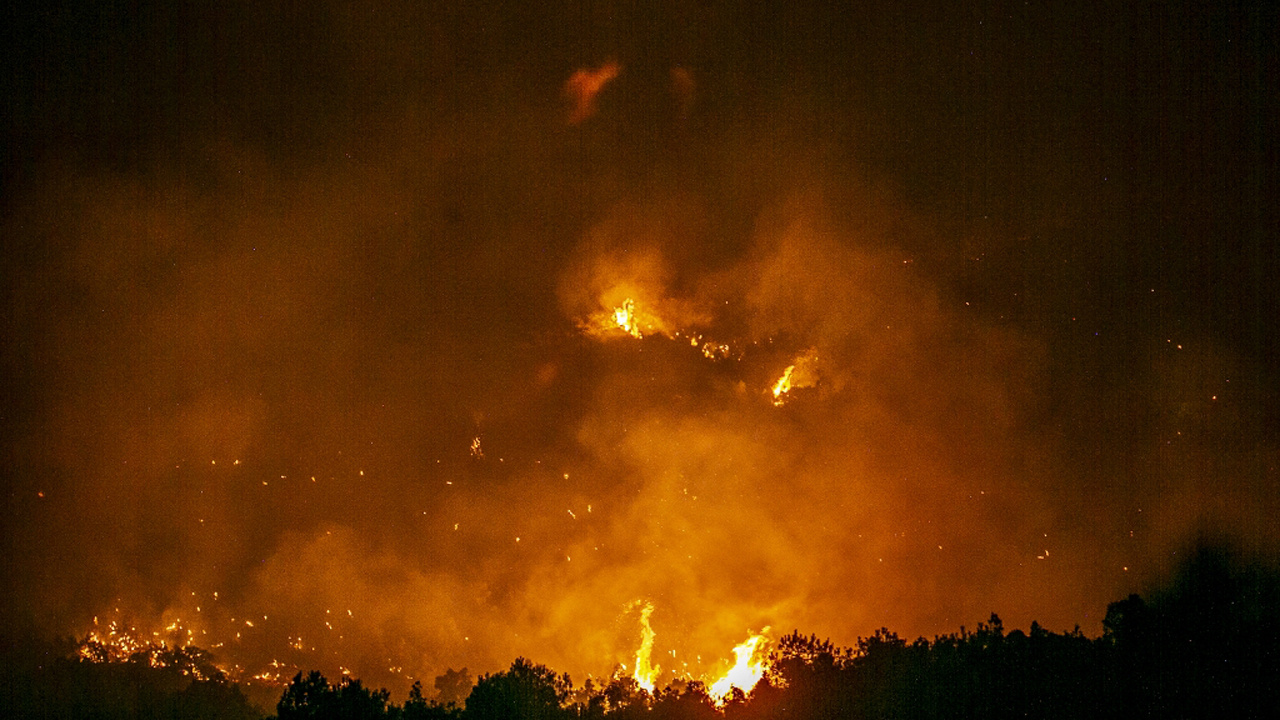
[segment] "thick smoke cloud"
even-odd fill
[[[1202,48],[1207,41],[1160,28],[1096,49],[1069,41],[1090,17],[992,21],[1035,37],[1016,44],[956,16],[954,32],[896,12],[833,19],[803,7],[786,18],[750,17],[728,6],[654,13],[619,6],[549,17],[527,11],[354,14],[325,6],[293,13],[237,8],[193,18],[116,13],[117,25],[67,19],[17,49],[4,209],[6,623],[73,635],[113,620],[206,647],[248,675],[317,667],[396,687],[455,668],[496,671],[520,654],[581,677],[635,661],[641,604],[652,603],[658,665],[667,673],[714,672],[748,631],[801,629],[847,643],[884,625],[907,636],[949,632],[998,612],[1008,625],[1097,631],[1106,603],[1156,580],[1188,540],[1222,534],[1256,552],[1276,552],[1276,347],[1264,320],[1279,304],[1258,232],[1273,225],[1253,179],[1274,155],[1273,138],[1209,134],[1190,158],[1132,149],[1177,97],[1133,98],[1106,83],[1112,66],[1129,67],[1138,87],[1160,69],[1136,62],[1148,46]],[[563,83],[612,59],[619,69],[572,125]],[[1271,118],[1273,108],[1196,99],[1188,112]],[[1057,82],[1052,98],[1004,70],[1014,61]],[[1204,172],[1209,189],[1168,186],[1171,170]],[[642,338],[620,329],[614,313],[630,299]],[[1078,75],[1039,53],[1054,38]],[[789,366],[793,385],[779,403],[771,391]],[[1248,57],[1274,69],[1274,51],[1251,47]],[[1171,147],[1182,136],[1167,128],[1150,142]]]

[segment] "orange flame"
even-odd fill
[[[656,635],[650,624],[650,617],[654,609],[652,603],[646,603],[641,611],[642,636],[641,645],[637,653],[633,677],[639,686],[652,693],[655,687],[655,680],[660,671],[659,667],[652,664],[651,658],[654,641]]]
[[[739,688],[744,694],[750,692],[764,675],[768,658],[766,650],[768,626],[759,634],[753,634],[745,641],[734,648],[735,663],[721,678],[710,684],[708,694],[719,704],[723,704],[729,697],[734,687]]]
[[[782,375],[772,388],[773,402],[774,406],[781,406],[785,401],[785,395],[791,388],[791,376],[795,368],[794,364],[787,367]]]
[[[785,369],[781,377],[776,381],[771,390],[774,406],[781,406],[786,402],[788,393],[795,388],[806,388],[815,386],[819,380],[816,365],[818,358],[814,351],[810,350],[796,358],[794,362]]]
[[[626,332],[633,337],[639,339],[643,337],[635,313],[634,302],[631,298],[627,298],[622,305],[614,309],[613,317],[618,327]]]

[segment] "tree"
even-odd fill
[[[557,720],[569,715],[562,709],[573,685],[567,675],[557,676],[552,670],[518,657],[507,672],[482,676],[468,696],[463,717],[467,720],[510,720],[514,718],[525,720]]]
[[[447,669],[445,673],[435,678],[434,685],[438,693],[438,702],[442,705],[455,705],[461,708],[473,686],[473,682],[465,667],[460,670]]]
[[[321,720],[325,718],[335,717],[336,693],[325,677],[318,671],[312,671],[304,678],[301,672],[297,673],[285,690],[277,704],[277,716],[279,720]]]
[[[403,705],[400,716],[401,720],[455,720],[461,717],[462,712],[455,703],[442,704],[427,701],[423,696],[421,682],[416,680],[409,692],[409,697]]]
[[[652,716],[657,720],[715,720],[720,716],[713,701],[708,695],[704,684],[699,681],[690,681],[677,683],[659,690],[652,705]]]
[[[610,716],[622,718],[641,717],[648,709],[651,698],[650,694],[632,677],[619,675],[612,678],[603,691],[607,711]]]
[[[304,678],[300,671],[284,691],[277,705],[277,717],[281,720],[376,720],[387,716],[389,693],[386,689],[372,690],[367,688],[357,679],[346,678],[339,686],[332,686],[319,671],[312,671]]]
[[[388,708],[389,691],[385,689],[374,690],[363,686],[359,679],[345,678],[337,690],[337,716],[345,720],[375,720],[386,717]]]

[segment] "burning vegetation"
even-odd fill
[[[709,3],[587,5],[262,3],[110,4],[76,13],[14,12],[12,160],[3,201],[5,436],[6,622],[82,636],[59,665],[70,674],[159,672],[165,685],[289,695],[279,714],[332,701],[391,711],[373,687],[418,688],[401,712],[499,713],[525,687],[554,714],[931,715],[972,667],[1019,673],[1052,653],[1079,653],[1108,673],[1169,650],[1128,619],[1112,632],[1097,609],[1162,577],[1186,537],[1221,532],[1264,554],[1278,548],[1280,444],[1273,265],[1272,138],[1266,82],[1274,53],[1260,15],[1229,8],[1203,22],[1151,22],[1145,5],[1113,23],[1056,3],[1019,5],[1016,19],[980,8],[887,8]],[[1110,639],[984,628],[937,636],[994,608],[1023,628],[1033,619]],[[810,628],[845,645],[884,626],[935,640],[907,643],[886,633],[844,649],[769,628]],[[1017,676],[1070,708],[1070,689]],[[1064,660],[1054,667],[1083,687],[1099,679]],[[958,691],[975,715],[991,710],[977,691]],[[1177,708],[1178,691],[1162,686],[1152,708]],[[1193,95],[1156,104],[1136,87]],[[1192,48],[1204,27],[1231,35]]]
[[[320,671],[297,672],[275,692],[274,709],[279,720],[353,717],[402,720],[584,720],[643,716],[660,720],[816,720],[843,716],[911,719],[1042,716],[1120,720],[1156,716],[1264,718],[1280,701],[1280,689],[1271,680],[1280,667],[1280,573],[1269,566],[1241,563],[1236,554],[1213,546],[1193,551],[1170,583],[1146,600],[1136,595],[1108,605],[1101,637],[1089,638],[1079,630],[1058,634],[1033,623],[1027,631],[1009,630],[995,614],[974,629],[910,642],[884,628],[846,648],[796,631],[771,642],[758,633],[734,649],[734,667],[713,683],[680,676],[657,684],[658,667],[648,664],[656,635],[648,623],[653,604],[636,603],[643,631],[634,674],[618,672],[600,683],[590,677],[581,685],[543,665],[519,657],[506,670],[472,679],[462,669],[436,677],[434,694],[417,680],[402,703],[348,675],[333,684]],[[183,717],[259,718],[231,677],[214,667],[210,654],[195,647],[165,649],[156,644],[124,655],[135,643],[106,631],[114,646],[86,637],[73,652],[37,643],[7,642],[1,698],[15,716],[109,715],[164,705]]]

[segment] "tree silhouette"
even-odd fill
[[[427,701],[422,694],[422,686],[420,681],[415,681],[409,692],[409,696],[401,710],[400,717],[404,720],[456,720],[462,716],[462,710],[453,702],[443,704]],[[439,679],[437,679],[437,687],[439,687]]]
[[[655,720],[715,720],[719,714],[703,683],[699,681],[674,683],[658,691],[654,698],[651,708],[651,713]]]
[[[567,675],[559,676],[544,666],[535,664],[523,658],[517,658],[508,671],[481,677],[468,697],[463,717],[469,720],[507,720],[511,718],[523,718],[529,720],[556,720],[569,716],[563,705],[570,693],[572,683]]]
[[[304,678],[300,671],[284,691],[277,705],[278,720],[374,720],[387,717],[389,692],[384,689],[374,691],[363,686],[360,680],[347,678],[338,686],[332,686],[320,672],[312,671]]]
[[[460,670],[447,669],[445,673],[435,678],[434,685],[438,694],[438,702],[442,705],[455,705],[461,708],[473,686],[473,682],[465,667]]]
[[[1166,716],[1193,717],[1273,717],[1280,707],[1280,691],[1275,680],[1280,674],[1280,573],[1260,565],[1243,563],[1229,550],[1220,546],[1203,544],[1187,554],[1176,570],[1171,585],[1154,593],[1148,603],[1135,595],[1108,607],[1102,641],[1118,674],[1117,701],[1128,715],[1151,713]]]
[[[632,676],[614,676],[603,689],[602,694],[605,701],[606,712],[612,717],[616,717],[622,720],[644,717],[650,707],[652,697]]]
[[[285,689],[277,705],[277,717],[281,720],[322,720],[326,718],[336,717],[336,693],[325,677],[318,671],[312,671],[304,678],[299,671]]]

